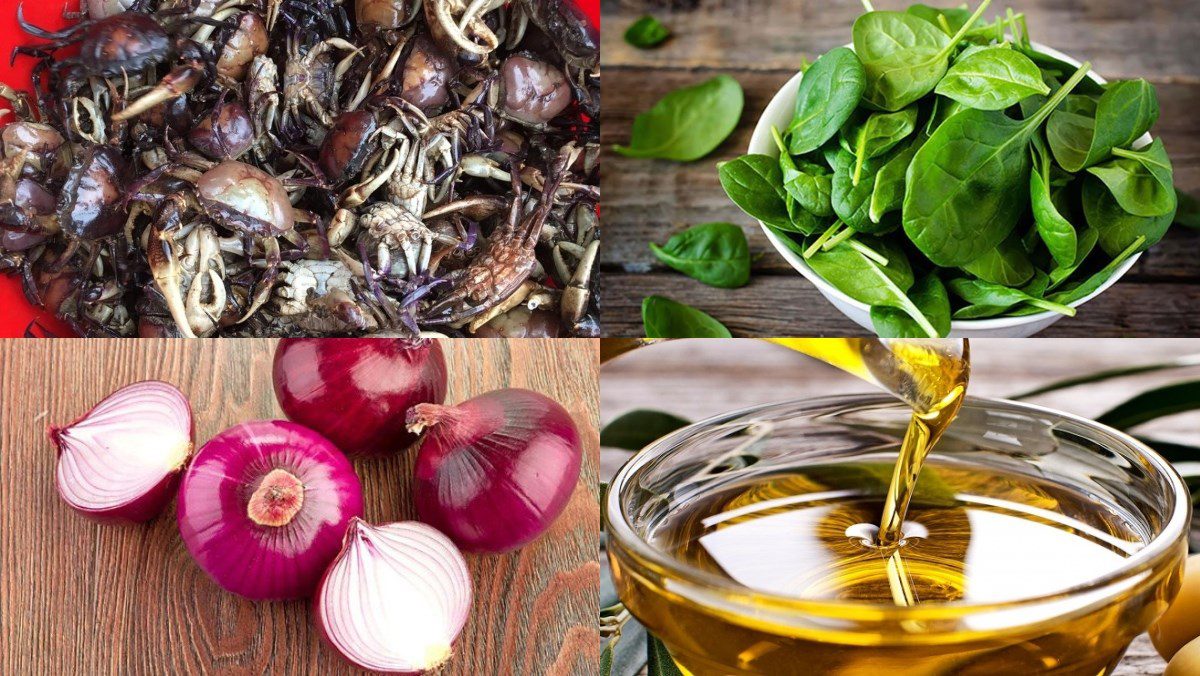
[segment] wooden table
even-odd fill
[[[604,83],[602,146],[628,143],[632,119],[668,92],[725,73],[737,79],[746,92],[746,107],[736,131],[712,155],[692,163],[626,159],[606,149],[603,165],[605,244],[601,252],[604,290],[603,325],[607,336],[643,335],[640,308],[643,297],[658,293],[703,309],[722,321],[737,335],[860,335],[864,332],[835,309],[775,251],[756,224],[728,201],[718,182],[715,164],[744,154],[757,119],[775,92],[795,73],[802,58],[812,59],[832,48],[849,42],[852,22],[862,11],[861,0],[602,0]],[[1090,0],[1084,3],[1055,0],[1015,0],[992,5],[1026,13],[1035,40],[1092,61],[1095,71],[1111,79],[1144,77],[1156,86],[1163,112],[1155,130],[1169,148],[1180,189],[1200,195],[1200,51],[1194,42],[1200,26],[1195,0]],[[1043,334],[1049,336],[1200,336],[1200,232],[1174,227],[1165,240],[1147,252],[1122,281],[1082,308],[1076,318],[1059,322]],[[736,290],[713,289],[659,264],[647,248],[694,224],[723,220],[744,226],[755,259],[751,284]],[[623,42],[624,29],[646,11],[654,14],[672,29],[675,37],[656,50],[638,50]],[[875,0],[876,9],[902,9],[910,0]]]
[[[873,391],[870,386],[829,366],[774,345],[751,340],[692,340],[667,343],[644,348],[606,364],[602,369],[601,418],[605,423],[630,410],[641,408],[664,410],[693,421],[743,407],[790,399]],[[1157,361],[1200,352],[1200,340],[1087,340],[1048,339],[1044,340],[972,340],[972,364],[971,395],[994,397],[1006,397],[1055,380],[1118,366]],[[1036,403],[1094,418],[1136,392],[1177,380],[1200,378],[1200,366],[1168,373],[1150,374],[1062,391],[1030,400]],[[1155,437],[1191,444],[1200,443],[1200,413],[1159,420],[1140,429]],[[1120,676],[1147,676],[1161,674],[1164,665],[1146,636],[1134,642],[1116,674]],[[617,449],[601,449],[602,476],[607,481],[630,455]]]
[[[54,485],[55,454],[43,431],[48,423],[68,423],[113,389],[141,379],[160,378],[178,385],[193,402],[198,444],[240,420],[283,417],[273,397],[270,374],[273,340],[185,341],[10,341],[0,342],[0,667],[2,673],[125,674],[206,673],[357,674],[318,638],[307,601],[255,603],[222,591],[193,563],[178,534],[173,508],[146,525],[99,525],[77,515],[57,497]],[[507,386],[535,388],[560,401],[575,417],[586,441],[583,472],[569,506],[545,536],[519,551],[505,556],[468,556],[477,598],[447,674],[594,674],[598,658],[596,534],[598,530],[596,357],[593,341],[458,341],[444,342],[450,373],[448,402]],[[407,487],[413,453],[356,464],[363,482],[366,519],[379,523],[414,518]]]

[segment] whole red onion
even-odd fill
[[[424,523],[403,522],[374,526],[353,518],[346,534],[344,546],[327,570],[314,598],[314,612],[317,625],[327,640],[345,659],[362,668],[389,673],[419,673],[435,669],[449,659],[452,645],[465,624],[472,601],[471,577],[462,554],[446,536]]]
[[[416,435],[408,433],[405,424],[405,413],[417,403],[442,403],[446,393],[446,365],[440,344],[430,340],[376,339],[323,339],[298,338],[281,340],[275,352],[273,374],[275,393],[287,417],[320,432],[349,455],[375,455],[400,451],[416,441]]]
[[[191,454],[193,446],[193,424],[189,402],[177,388],[162,381],[142,381],[117,390],[76,421],[64,427],[50,426],[49,434],[59,451],[56,480],[59,495],[73,508],[93,518],[144,521],[157,516],[171,499],[181,470]]]
[[[414,474],[413,496],[420,518],[448,535],[468,551],[503,552],[523,545],[542,534],[565,507],[578,479],[582,458],[581,439],[573,419],[560,404],[539,393],[521,389],[502,389],[470,399],[454,407],[420,403],[408,414],[409,428],[415,432],[429,429],[419,449]]]
[[[203,446],[184,475],[178,496],[178,521],[183,540],[199,566],[223,588],[252,599],[286,599],[307,597],[312,593],[327,565],[337,554],[350,519],[362,515],[362,494],[359,480],[347,458],[324,437],[300,425],[285,421],[257,421],[240,424],[217,435]]]

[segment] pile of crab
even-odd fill
[[[87,0],[69,28],[48,32],[17,16],[31,39],[13,56],[35,59],[32,94],[0,85],[15,117],[0,133],[0,270],[20,276],[26,296],[87,336],[362,335],[590,336],[598,334],[596,281],[591,273],[598,246],[599,75],[597,34],[569,0]]]

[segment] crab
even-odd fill
[[[334,260],[323,261],[303,260],[283,263],[280,283],[275,292],[275,306],[282,317],[295,322],[298,327],[307,333],[332,334],[351,332],[368,332],[379,328],[376,319],[357,302],[353,285],[354,275],[344,263]]]
[[[499,46],[499,40],[485,20],[487,14],[503,6],[507,0],[425,0],[424,5],[425,14],[433,38],[447,54],[460,54],[480,60],[488,55]]]
[[[187,337],[205,336],[215,332],[226,309],[227,303],[225,280],[226,272],[217,233],[211,225],[193,223],[172,232],[153,227],[148,234],[147,257],[164,303],[175,321],[181,334]]]
[[[330,38],[318,43],[302,53],[301,41],[297,35],[292,35],[288,41],[288,58],[283,77],[283,97],[286,102],[283,112],[281,123],[283,130],[294,130],[298,121],[306,114],[315,117],[323,127],[329,127],[338,112],[340,81],[361,49],[342,38]],[[351,53],[339,62],[334,62],[334,50],[343,50]]]
[[[404,278],[416,276],[428,270],[434,241],[449,245],[458,245],[459,239],[430,230],[421,219],[406,208],[389,202],[378,202],[370,206],[359,218],[359,223],[363,228],[367,247],[374,246],[376,253],[376,270],[383,275]],[[403,256],[392,256],[397,249]]]

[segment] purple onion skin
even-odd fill
[[[418,438],[406,429],[405,413],[417,403],[442,403],[446,395],[446,365],[442,349],[438,341],[370,338],[342,339],[297,339],[282,339],[276,348],[273,370],[274,389],[281,407],[288,418],[314,429],[332,441],[345,453],[352,456],[370,456],[398,452],[411,446]]]
[[[363,515],[361,484],[348,460],[332,443],[312,430],[288,421],[257,421],[239,424],[217,435],[199,450],[180,484],[177,513],[180,532],[191,555],[208,575],[224,589],[254,600],[296,599],[311,596],[327,567],[340,550],[344,534],[351,519]],[[279,526],[259,525],[247,513],[251,495],[274,469],[285,469],[303,484],[304,503],[289,523]]]
[[[421,520],[442,531],[465,551],[499,553],[526,545],[545,532],[567,504],[578,480],[582,458],[581,438],[572,417],[560,404],[537,392],[521,389],[502,389],[473,398],[453,407],[419,406],[409,420],[420,419],[429,411],[434,418],[420,447],[414,471],[413,497]]]

